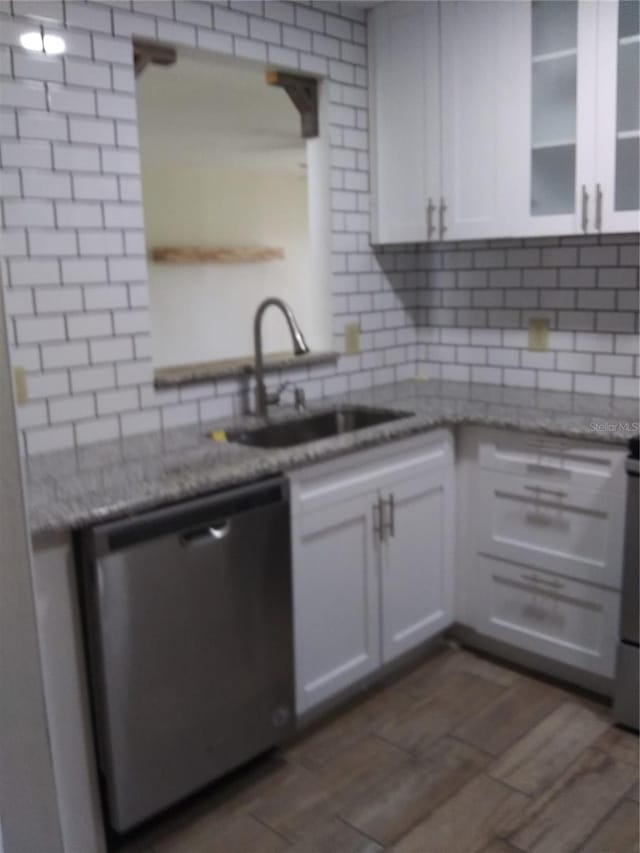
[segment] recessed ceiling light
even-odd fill
[[[24,32],[20,37],[20,42],[23,48],[30,51],[37,52],[43,52],[50,55],[62,54],[66,48],[65,42],[63,38],[56,35],[46,34],[36,31]]]
[[[23,33],[20,37],[20,43],[26,50],[43,52],[43,39],[41,33],[37,31]]]
[[[55,35],[45,34],[43,41],[45,53],[54,55],[55,54],[60,54],[64,52],[66,48],[65,42],[62,37]]]

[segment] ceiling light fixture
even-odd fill
[[[41,27],[40,31],[31,31],[21,34],[20,39],[20,44],[27,50],[35,52],[41,52],[50,55],[58,55],[64,53],[66,47],[64,39],[60,36],[48,34],[44,34],[44,29]]]

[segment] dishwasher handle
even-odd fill
[[[206,541],[218,541],[229,532],[221,533],[221,522],[266,506],[278,504],[288,504],[289,498],[288,483],[284,477],[278,476],[246,485],[228,489],[206,496],[155,510],[136,516],[102,524],[82,532],[85,559],[91,561],[113,552],[123,550],[155,538],[173,535],[206,534],[211,530],[218,530],[218,537],[211,532]]]
[[[221,523],[189,531],[180,535],[179,540],[182,546],[188,548],[200,547],[206,545],[216,543],[226,538],[231,529],[231,520],[226,520]]]

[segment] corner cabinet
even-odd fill
[[[391,3],[379,5],[370,13],[372,142],[373,243],[637,231],[640,224],[640,119],[640,0],[533,0],[526,2],[427,0],[421,3]]]
[[[303,714],[353,686],[389,662],[416,647],[447,627],[453,619],[453,439],[447,431],[439,430],[426,435],[291,473],[294,622],[295,639],[296,713]]]

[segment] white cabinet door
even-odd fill
[[[596,185],[593,190],[596,198],[595,228],[604,232],[638,231],[640,226],[640,2],[636,0],[611,0],[598,3],[598,50],[597,59],[598,77],[597,166]]]
[[[372,131],[372,240],[374,244],[412,242],[422,242],[437,236],[436,225],[437,205],[440,193],[439,14],[436,0],[425,2],[399,2],[383,4],[371,12],[369,26],[370,62],[370,116]]]
[[[497,0],[451,0],[441,4],[442,103],[442,148],[444,209],[442,239],[460,239],[508,236],[513,233],[512,201],[513,185],[511,164],[514,156],[513,132],[514,128],[511,114],[513,70],[512,64],[514,4]]]
[[[519,210],[516,219],[518,233],[525,236],[536,236],[595,232],[595,201],[594,189],[597,67],[595,60],[597,40],[597,0],[533,0],[533,2],[512,4],[519,22],[514,30],[519,59],[515,60],[515,73],[518,80],[517,93],[512,100],[512,121],[519,151],[519,166],[512,175]]]
[[[402,479],[384,484],[380,491],[384,502],[384,541],[382,545],[381,576],[382,622],[382,659],[387,662],[415,647],[451,624],[453,617],[453,466],[440,466],[433,472],[428,464],[416,468],[411,479]]]
[[[302,713],[353,684],[379,666],[379,606],[378,559],[372,506],[375,501],[375,493],[367,491],[294,517],[293,546],[293,578],[296,700],[297,714]]]

